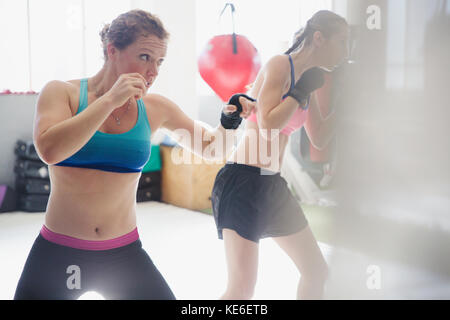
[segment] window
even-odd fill
[[[0,82],[0,91],[7,89],[14,91],[40,91],[49,80],[56,79],[67,80],[94,75],[103,65],[103,54],[99,34],[104,23],[109,23],[121,13],[138,6],[147,11],[156,6],[160,9],[172,5],[163,0],[144,1],[136,0],[68,0],[64,1],[56,0],[0,0],[0,33],[1,37]],[[293,35],[318,9],[332,9],[332,0],[280,0],[276,1],[235,0],[236,13],[235,17],[237,33],[244,35],[253,43],[258,50],[263,64],[272,56],[286,50],[291,43]],[[225,12],[219,24],[219,15],[227,1],[219,0],[195,0],[196,14],[191,20],[196,27],[197,54],[210,38],[221,33],[231,33],[232,29],[230,11]],[[197,74],[197,90],[199,94],[214,95],[212,91]],[[178,11],[166,9],[170,14],[177,15]],[[197,64],[195,60],[191,65],[187,62],[190,68]]]
[[[41,0],[37,1],[23,0],[0,0],[0,9],[1,57],[0,62],[0,90],[9,89],[13,91],[26,91],[30,90],[39,91],[49,80],[56,79],[67,80],[89,76],[98,71],[104,62],[99,33],[104,23],[108,23],[120,13],[130,10],[130,1],[112,0],[98,0],[94,1],[78,0],[61,1],[57,0]]]
[[[0,91],[7,89],[13,89],[17,91],[27,91],[29,88],[29,61],[28,38],[27,5],[27,1],[23,0],[10,1],[4,0],[0,0],[0,35],[1,39],[0,44]]]

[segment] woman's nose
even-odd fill
[[[156,63],[152,63],[149,68],[148,70],[148,74],[151,76],[157,76],[158,74],[158,70],[159,68],[157,64]]]

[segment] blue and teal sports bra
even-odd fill
[[[109,134],[98,131],[96,131],[92,138],[76,153],[67,159],[55,165],[60,166],[86,168],[112,172],[126,173],[137,172],[141,172],[143,168],[150,158],[151,146],[150,142],[151,130],[144,103],[141,99],[137,101],[138,111],[138,119],[136,124],[130,131],[119,134]],[[83,111],[88,105],[88,100],[87,91],[88,79],[82,79],[80,83],[80,100],[77,114]]]

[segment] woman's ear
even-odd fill
[[[108,43],[107,48],[108,60],[114,60],[114,58],[117,54],[117,49],[112,43]]]
[[[325,41],[325,39],[321,31],[315,31],[313,35],[313,44],[317,47],[321,47]]]

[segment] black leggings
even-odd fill
[[[129,299],[175,300],[175,297],[168,285],[143,248],[140,239],[126,246],[108,250],[96,251],[82,250],[64,246],[48,241],[39,234],[29,254],[15,293],[14,299],[43,299],[48,300],[77,299],[83,294],[89,291],[95,291],[107,299],[123,300]]]

